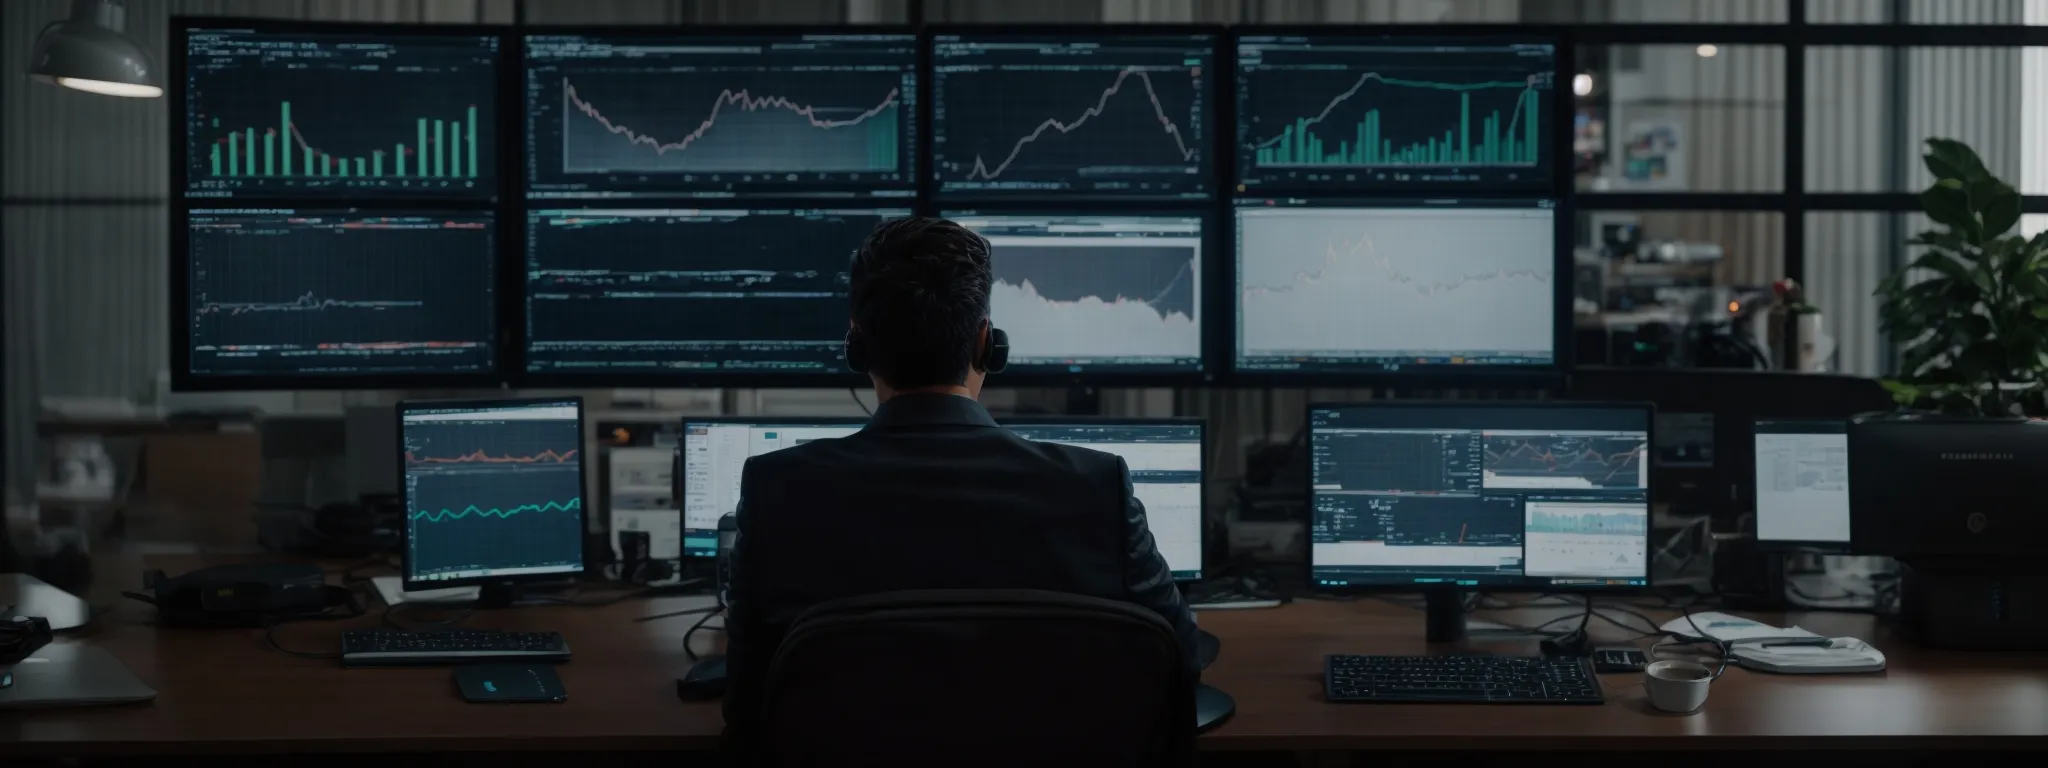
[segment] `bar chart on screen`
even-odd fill
[[[495,103],[498,44],[496,36],[369,36],[346,33],[291,34],[193,28],[185,38],[188,72],[183,132],[186,153],[185,194],[189,197],[230,197],[256,195],[466,198],[495,197]]]

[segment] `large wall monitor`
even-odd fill
[[[848,322],[851,255],[881,221],[908,215],[909,210],[750,208],[686,209],[589,209],[533,209],[527,214],[525,322],[526,370],[532,375],[655,375],[681,378],[740,374],[800,378],[845,373],[842,348]]]
[[[1649,550],[1652,407],[1645,405],[1484,403],[1386,403],[1310,406],[1311,489],[1311,577],[1320,587],[1411,588],[1421,585],[1539,591],[1643,587],[1650,578]]]
[[[990,298],[992,318],[1011,338],[1010,370],[1023,374],[1197,373],[1203,369],[1204,218],[1198,215],[987,214],[956,210],[945,214],[991,240],[994,282]]]
[[[672,196],[913,197],[916,188],[917,42],[914,35],[848,30],[831,33],[633,34],[537,34],[525,36],[526,172],[529,198],[581,198]]]
[[[1239,188],[1252,194],[1321,190],[1352,192],[1368,189],[1550,190],[1557,163],[1553,139],[1558,124],[1557,43],[1544,40],[1427,39],[1402,36],[1269,35],[1252,33],[1238,37],[1236,82],[1237,110],[1236,168]]]
[[[1295,199],[1257,199],[1237,201],[1235,369],[1240,372],[1286,374],[1345,374],[1462,369],[1553,369],[1558,359],[1557,211],[1552,200],[1307,201]]]
[[[499,35],[394,29],[280,32],[225,25],[184,29],[182,88],[174,88],[181,108],[184,193],[193,198],[490,198],[497,197],[497,115]]]
[[[935,34],[933,46],[932,175],[942,198],[1009,197],[1204,199],[1215,194],[1211,146],[1217,35],[1210,33],[1133,32],[1094,34],[1055,34],[978,30]]]
[[[498,351],[495,220],[492,213],[471,211],[256,208],[191,209],[184,217],[174,274],[174,371],[181,384],[194,388],[295,388],[365,384],[373,380],[473,383],[495,371]]]

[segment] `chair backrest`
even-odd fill
[[[761,750],[775,763],[808,763],[835,756],[856,757],[953,755],[952,763],[976,766],[1044,761],[1045,756],[1087,753],[1117,765],[1191,765],[1195,738],[1194,679],[1168,624],[1153,612],[1131,604],[1097,598],[1031,590],[930,590],[888,593],[833,601],[812,607],[794,622],[770,667],[765,688]]]

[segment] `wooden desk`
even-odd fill
[[[1325,653],[1424,653],[1421,611],[1366,599],[1356,602],[1305,602],[1278,609],[1203,613],[1202,624],[1223,639],[1222,656],[1204,679],[1237,697],[1236,717],[1201,740],[1207,749],[1317,750],[1516,749],[2041,749],[2048,740],[2048,655],[1925,653],[1876,630],[1868,617],[1807,614],[1792,619],[1822,633],[1864,636],[1891,656],[1888,673],[1853,676],[1773,676],[1731,669],[1702,712],[1686,717],[1650,711],[1634,675],[1608,676],[1606,706],[1335,705],[1322,701],[1321,663]],[[631,618],[671,609],[681,600],[650,600],[596,608],[552,606],[477,613],[464,627],[562,631],[577,657],[560,671],[570,698],[562,705],[476,706],[456,698],[446,669],[341,669],[336,662],[290,658],[268,650],[255,630],[157,630],[143,623],[141,605],[122,606],[89,641],[104,643],[161,693],[152,705],[38,712],[0,712],[0,753],[38,755],[133,753],[417,752],[559,750],[619,751],[715,748],[722,722],[717,703],[684,703],[674,696],[673,678],[690,666],[680,644],[688,618],[635,624]],[[376,613],[357,620],[286,625],[279,641],[292,650],[332,650],[342,629],[377,625]],[[1481,618],[1524,623],[1561,615],[1555,608],[1486,613]],[[1476,642],[1475,649],[1534,653],[1533,641]],[[710,651],[716,633],[698,633],[699,649]]]

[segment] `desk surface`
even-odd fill
[[[1372,599],[1349,602],[1309,601],[1276,609],[1203,613],[1200,623],[1222,639],[1222,654],[1204,680],[1235,695],[1238,714],[1203,740],[1204,748],[1273,750],[1713,748],[2048,748],[2048,655],[1939,653],[1917,650],[1876,627],[1870,617],[1812,614],[1760,619],[1795,622],[1826,634],[1863,636],[1889,654],[1891,670],[1876,675],[1776,676],[1730,669],[1700,714],[1669,716],[1648,709],[1636,675],[1603,675],[1609,701],[1605,706],[1337,705],[1322,700],[1321,659],[1331,653],[1424,654],[1421,611]],[[462,627],[562,631],[576,655],[560,672],[570,699],[560,705],[476,706],[457,699],[446,668],[343,669],[334,661],[302,660],[269,651],[256,630],[156,630],[139,604],[121,605],[78,642],[102,643],[161,693],[153,705],[0,713],[0,753],[79,754],[158,752],[649,750],[712,748],[723,723],[716,702],[683,703],[674,696],[673,678],[689,667],[681,639],[693,618],[637,623],[632,618],[673,610],[687,598],[627,601],[606,607],[546,606],[476,613]],[[342,629],[377,626],[377,611],[357,620],[286,625],[277,636],[287,649],[332,650]],[[1467,645],[1469,650],[1533,654],[1534,640],[1481,638]],[[1527,624],[1562,614],[1558,608],[1485,612],[1478,618]],[[698,633],[699,652],[712,650],[717,633]],[[1621,640],[1620,630],[1608,627],[1594,639]]]

